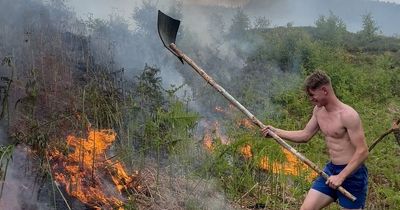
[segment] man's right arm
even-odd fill
[[[313,111],[313,114],[311,118],[303,130],[290,131],[272,127],[273,126],[268,126],[262,130],[263,135],[267,137],[268,135],[268,129],[270,130],[282,138],[296,143],[304,143],[309,141],[315,134],[319,129],[318,123],[316,117],[316,111],[317,107],[315,107]]]

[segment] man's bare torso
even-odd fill
[[[348,163],[352,157],[355,151],[354,145],[350,142],[350,138],[346,129],[343,124],[342,118],[348,112],[354,110],[349,106],[344,104],[340,104],[342,105],[336,110],[328,113],[325,107],[318,107],[315,114],[319,127],[325,138],[329,155],[331,160],[333,164],[340,165]]]

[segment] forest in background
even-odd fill
[[[54,188],[50,152],[56,150],[66,155],[74,152],[65,139],[70,135],[86,138],[89,129],[112,129],[118,134],[107,156],[123,163],[129,172],[139,181],[132,187],[126,188],[121,197],[122,204],[115,202],[111,204],[88,202],[76,205],[74,209],[97,206],[105,208],[146,209],[238,209],[243,208],[298,209],[310,185],[309,170],[302,169],[294,175],[273,169],[274,164],[283,164],[289,160],[275,142],[262,138],[256,128],[241,123],[244,117],[203,81],[186,65],[182,65],[163,47],[156,30],[157,2],[145,2],[133,12],[132,18],[138,27],[131,30],[127,21],[115,14],[108,20],[90,18],[86,21],[76,19],[73,12],[64,5],[63,1],[53,1],[45,5],[38,1],[0,2],[1,8],[7,8],[1,15],[0,37],[1,115],[4,133],[10,140],[1,146],[2,166],[0,176],[7,181],[7,168],[11,166],[16,145],[25,145],[30,149],[39,188],[36,197],[28,199],[22,196],[17,201],[21,207],[66,209],[60,194],[65,194],[66,186],[60,185],[61,193]],[[392,126],[392,120],[400,118],[400,38],[381,35],[372,14],[365,13],[360,31],[354,33],[348,31],[343,20],[332,12],[315,20],[315,26],[301,27],[290,24],[273,28],[270,21],[264,17],[252,19],[238,7],[227,26],[217,12],[209,17],[215,22],[206,29],[211,39],[208,46],[201,42],[201,34],[192,33],[190,27],[181,27],[177,44],[238,100],[265,123],[287,129],[301,129],[309,119],[312,107],[302,89],[304,78],[315,69],[323,69],[329,74],[338,97],[358,111],[363,122],[368,144]],[[367,209],[396,209],[400,204],[400,166],[397,160],[400,154],[400,146],[393,136],[389,136],[371,151],[367,164],[370,176]],[[327,156],[322,136],[318,135],[308,144],[293,146],[321,167],[327,162]],[[175,2],[166,13],[184,21],[181,3]],[[203,143],[206,135],[211,136],[211,148]],[[35,204],[35,199],[40,199],[45,204]],[[24,173],[14,179],[24,179]],[[65,199],[67,203],[73,200],[71,196]],[[268,166],[259,167],[263,161]],[[339,209],[336,204],[329,209]]]

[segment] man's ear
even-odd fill
[[[328,93],[328,88],[326,86],[322,86],[321,89],[324,93],[326,96]]]

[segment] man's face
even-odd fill
[[[315,105],[319,107],[326,105],[327,92],[326,88],[320,87],[314,90],[310,89],[307,92],[309,98],[313,105]]]

